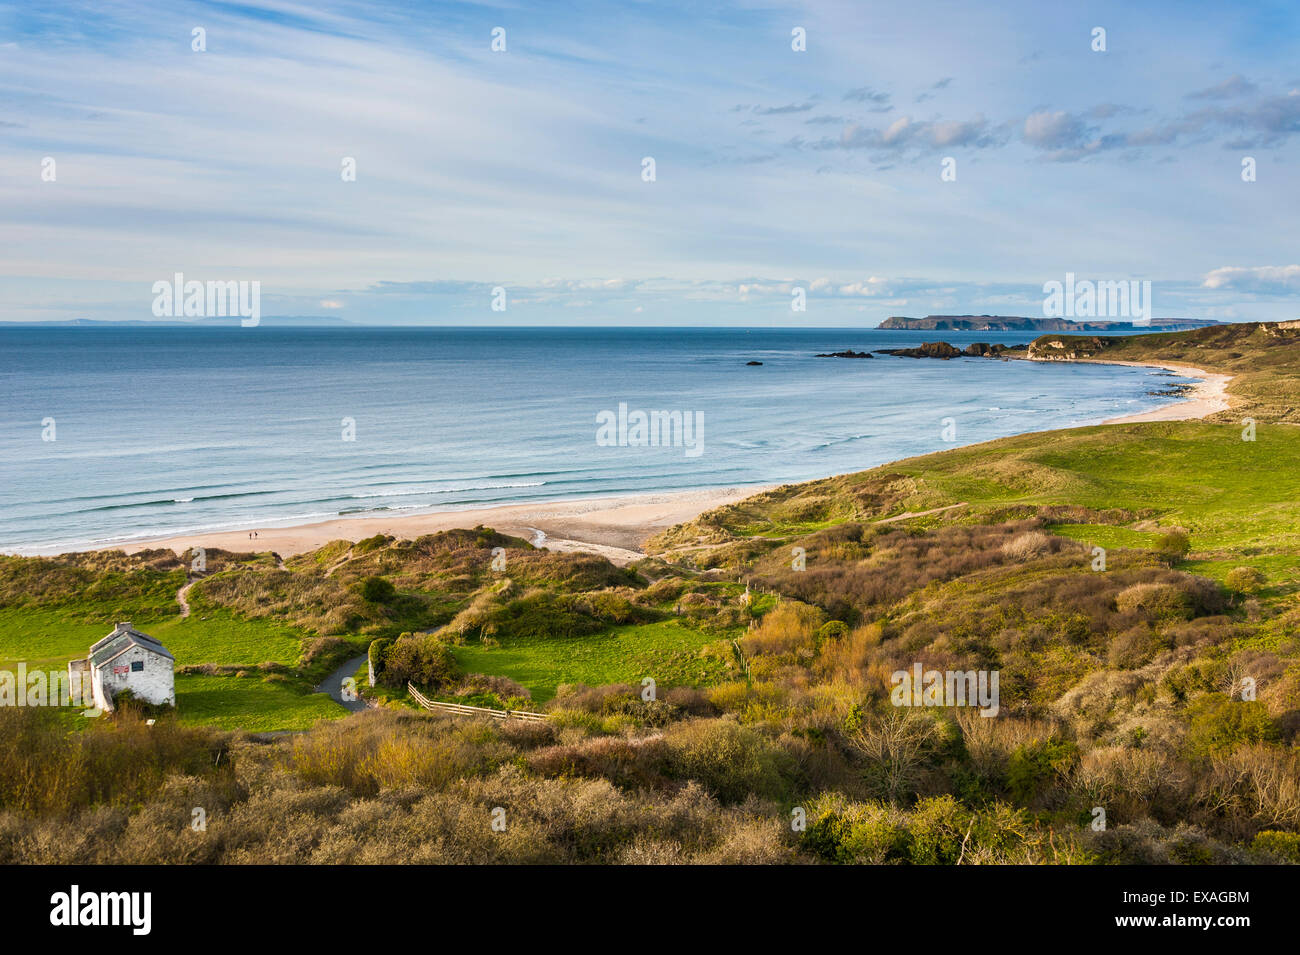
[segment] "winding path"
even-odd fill
[[[175,599],[180,608],[180,615],[182,619],[187,618],[191,612],[190,606],[186,598],[189,591],[198,581],[194,580],[188,582],[177,591]]]
[[[367,709],[369,704],[357,694],[355,699],[348,700],[343,697],[343,684],[346,679],[353,676],[361,665],[366,662],[368,656],[362,655],[350,659],[345,662],[334,671],[319,685],[315,688],[315,692],[323,692],[328,694],[330,698],[352,712],[358,712]]]
[[[923,517],[951,510],[957,508],[967,506],[967,502],[960,502],[955,504],[940,507],[919,512],[906,512],[874,521],[875,524],[885,524],[919,517]]]
[[[351,545],[343,556],[336,561],[327,568],[324,575],[327,578],[332,576],[336,570],[362,555],[354,555],[354,549]]]

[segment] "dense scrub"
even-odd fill
[[[0,863],[817,863],[907,863],[911,864],[1296,861],[1295,809],[1259,796],[1263,776],[1295,770],[1251,749],[1238,750],[1200,778],[1173,778],[1142,762],[1125,766],[1085,757],[1035,724],[952,722],[917,759],[914,797],[883,797],[870,750],[876,731],[870,721],[854,730],[745,723],[729,716],[691,716],[686,699],[657,714],[668,721],[648,732],[610,694],[579,693],[546,724],[503,724],[389,712],[365,713],[268,743],[192,731],[121,723],[79,736],[60,735],[37,710],[5,723],[5,769],[15,768],[14,752],[39,754],[38,786],[0,789]],[[1111,794],[1112,824],[1102,833],[1085,826],[1086,805],[1105,786],[1170,787],[1189,808],[1188,818],[1162,821],[1140,812],[1130,821]],[[943,792],[943,774],[979,781],[989,792]],[[74,781],[95,778],[94,793]]]

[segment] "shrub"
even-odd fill
[[[1185,531],[1175,529],[1167,532],[1158,538],[1155,543],[1155,550],[1162,558],[1172,563],[1182,559],[1190,552],[1191,548],[1190,538]]]
[[[287,753],[281,755],[284,766],[306,783],[316,786],[340,787],[354,795],[372,795],[386,788],[417,786],[438,787],[488,768],[504,754],[493,729],[472,722],[433,720],[420,715],[382,711],[363,721],[349,720],[319,724],[313,732],[295,736]]]
[[[1265,575],[1256,568],[1243,566],[1235,568],[1226,575],[1225,582],[1230,589],[1241,593],[1250,594],[1258,592],[1266,582]]]
[[[925,767],[940,757],[949,746],[960,738],[954,724],[931,713],[907,708],[889,707],[880,715],[855,706],[845,726],[850,745],[867,759],[863,777],[878,792],[892,800],[898,800],[915,790],[920,774]]]
[[[1203,864],[1230,864],[1250,861],[1243,852],[1210,839],[1200,829],[1181,822],[1175,828],[1166,829],[1152,819],[1142,819],[1135,823],[1110,827],[1100,832],[1084,831],[1088,846],[1094,855],[1094,860],[1102,864],[1141,865]]]
[[[810,660],[814,648],[815,638],[822,621],[822,614],[817,608],[795,601],[783,601],[762,618],[760,625],[742,638],[741,644],[745,654],[792,655],[805,656]]]
[[[850,629],[846,623],[838,620],[832,620],[821,626],[815,634],[816,642],[819,647],[831,640],[837,640],[849,635]]]
[[[880,864],[890,862],[903,862],[908,859],[910,838],[906,826],[906,817],[898,810],[876,803],[852,803],[838,794],[829,794],[816,798],[808,810],[808,826],[802,838],[803,846],[825,861],[846,864]]]
[[[824,861],[846,864],[902,863],[907,864],[998,864],[1036,862],[1082,863],[1091,860],[1065,832],[1042,831],[1024,812],[996,802],[976,810],[967,809],[950,795],[921,799],[911,811],[877,803],[851,802],[839,793],[817,796],[808,806],[809,825],[801,840],[802,846]]]
[[[486,613],[481,632],[497,637],[570,637],[592,634],[603,630],[603,624],[582,611],[582,599],[538,589],[531,591]]]
[[[574,607],[596,619],[618,625],[648,620],[650,617],[642,607],[632,601],[627,594],[611,590],[607,590],[594,593],[587,594],[575,601]]]
[[[1251,847],[1257,851],[1273,855],[1288,863],[1300,865],[1300,834],[1274,830],[1265,830],[1256,834]]]
[[[355,543],[352,547],[352,551],[354,555],[363,555],[381,549],[389,544],[395,539],[383,534],[378,534],[368,538],[364,539]]]
[[[417,686],[437,691],[454,683],[459,678],[459,669],[448,646],[431,635],[422,634],[398,639],[386,653],[382,681],[387,686],[403,689],[408,681]]]
[[[1009,789],[1018,802],[1027,803],[1041,799],[1048,789],[1063,780],[1078,759],[1077,746],[1071,741],[1053,737],[1043,740],[1035,740],[1017,747],[1012,751],[1007,770],[1007,778]]]
[[[705,719],[676,724],[665,733],[665,773],[674,778],[697,781],[720,801],[726,803],[740,802],[750,796],[776,798],[782,795],[794,770],[793,763],[788,754],[771,744],[757,732],[727,719]]]
[[[1205,694],[1188,707],[1189,724],[1186,742],[1189,755],[1194,758],[1205,757],[1229,751],[1244,743],[1268,742],[1277,738],[1278,731],[1265,706],[1261,702],[1232,700],[1225,695]]]
[[[1148,737],[1140,748],[1125,746],[1096,746],[1083,753],[1071,776],[1071,793],[1082,800],[1085,807],[1100,805],[1106,806],[1108,821],[1117,822],[1150,817],[1173,822],[1187,815],[1187,800],[1193,786],[1193,774],[1163,746],[1158,738]]]
[[[689,687],[673,687],[668,689],[664,695],[664,700],[683,713],[693,716],[709,716],[716,715],[717,711],[705,690]]]
[[[909,830],[911,837],[910,862],[923,865],[956,864],[967,841],[963,834],[973,830],[974,816],[950,795],[920,800],[909,817]]]
[[[1141,612],[1155,620],[1188,620],[1193,614],[1193,602],[1190,594],[1182,588],[1173,584],[1161,583],[1144,583],[1128,587],[1116,596],[1116,607],[1122,613]]]
[[[526,687],[507,677],[481,674],[468,674],[456,688],[455,695],[465,696],[493,694],[501,701],[517,700],[526,702],[531,700],[531,693]],[[507,708],[521,708],[516,706]]]
[[[385,604],[391,601],[396,595],[396,590],[393,584],[385,578],[377,576],[371,576],[364,579],[361,586],[361,595],[367,602]]]
[[[1045,534],[1037,531],[1030,531],[1021,534],[1004,544],[1001,550],[1009,559],[1017,561],[1028,561],[1049,552],[1052,540]]]
[[[1247,743],[1210,759],[1210,772],[1200,777],[1200,800],[1221,816],[1223,827],[1241,837],[1259,828],[1300,829],[1300,755],[1263,743]]]
[[[1112,640],[1107,654],[1109,665],[1117,669],[1134,669],[1147,663],[1161,650],[1171,647],[1172,639],[1153,631],[1148,625],[1143,624],[1128,629],[1117,635]]]
[[[371,671],[378,682],[384,669],[387,654],[394,641],[390,638],[379,638],[371,642],[368,649],[368,660]]]
[[[157,793],[172,773],[206,778],[218,784],[229,780],[230,760],[219,759],[226,751],[225,737],[207,729],[182,727],[172,718],[164,715],[151,726],[129,707],[91,722],[85,730],[70,734],[54,708],[0,706],[0,807],[33,816],[49,815],[64,816],[84,807],[110,805],[133,806]]]
[[[647,787],[661,783],[661,778],[655,768],[655,763],[660,762],[661,740],[642,741],[620,737],[593,737],[574,744],[552,746],[536,750],[527,757],[527,764],[533,772],[547,776],[574,776],[601,777],[621,786]]]
[[[342,638],[332,637],[318,637],[305,643],[302,648],[298,664],[300,668],[314,672],[320,672],[340,662],[353,653],[353,645]]]

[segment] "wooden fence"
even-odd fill
[[[412,684],[408,682],[408,690],[414,699],[427,710],[453,715],[476,716],[487,716],[495,719],[506,720],[516,719],[535,722],[545,722],[548,718],[547,714],[513,710],[503,710],[430,700],[418,691]]]

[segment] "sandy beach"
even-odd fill
[[[1226,392],[1227,385],[1233,379],[1232,375],[1208,372],[1196,367],[1182,364],[1117,361],[1099,363],[1164,369],[1183,376],[1199,378],[1188,398],[1151,411],[1108,419],[1102,424],[1123,424],[1143,422],[1174,421],[1199,419],[1229,409],[1231,405]]]
[[[587,499],[529,503],[398,516],[343,518],[290,527],[252,527],[231,531],[187,534],[101,547],[129,552],[165,547],[180,553],[197,546],[238,551],[274,552],[283,558],[314,550],[333,540],[355,541],[381,533],[407,539],[441,531],[483,525],[557,551],[580,551],[601,554],[620,566],[641,558],[644,541],[664,529],[692,519],[707,510],[745,499],[770,488],[759,486],[624,495]],[[1188,420],[1206,417],[1230,407],[1225,388],[1232,377],[1185,365],[1112,361],[1096,363],[1158,368],[1200,379],[1188,398],[1151,411],[1105,420],[1103,424]]]
[[[292,527],[252,527],[235,531],[207,532],[138,541],[101,548],[132,552],[163,547],[180,553],[197,546],[235,551],[275,552],[283,558],[317,549],[332,540],[355,541],[381,533],[407,539],[446,530],[484,525],[556,551],[581,551],[601,554],[620,566],[644,556],[640,548],[645,540],[662,530],[692,519],[704,511],[749,497],[769,488],[755,486],[625,495],[612,497],[509,505],[391,517],[343,518]]]

